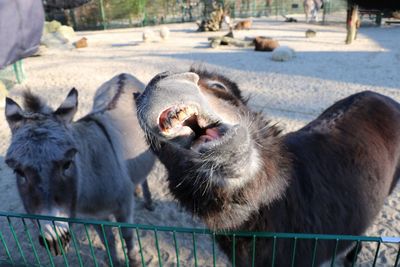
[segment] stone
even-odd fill
[[[146,29],[142,34],[142,38],[144,42],[146,42],[153,41],[155,37],[155,35],[153,31],[149,29]]]
[[[52,33],[56,32],[59,28],[60,27],[62,26],[61,23],[56,20],[52,20],[51,22],[45,22],[45,29],[48,33]]]
[[[274,51],[272,53],[272,60],[277,61],[286,61],[290,60],[295,57],[295,51],[291,48],[287,46],[281,46],[274,49]]]
[[[87,38],[84,37],[79,40],[73,43],[74,47],[80,49],[78,48],[83,48],[88,47]]]
[[[259,36],[258,36],[253,40],[255,47],[255,51],[262,51],[271,52],[275,49],[280,46],[279,42],[271,38]]]
[[[316,36],[316,31],[309,29],[305,32],[306,39],[307,38],[312,38]]]
[[[252,26],[252,21],[250,20],[243,20],[238,22],[237,22],[235,26],[234,27],[235,30],[242,30],[247,29],[245,30],[250,30],[250,29]]]
[[[162,28],[161,26],[160,32],[160,36],[163,40],[167,40],[169,38],[170,34],[170,29],[169,31],[168,27],[164,26]]]

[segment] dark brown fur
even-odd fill
[[[299,130],[282,136],[279,129],[264,118],[261,114],[251,111],[240,98],[235,89],[222,92],[215,91],[216,95],[223,94],[222,99],[234,105],[238,113],[252,122],[249,127],[251,138],[261,156],[262,164],[256,173],[242,186],[233,189],[209,183],[208,173],[200,170],[207,168],[206,157],[161,139],[149,132],[149,136],[153,143],[152,147],[168,170],[169,187],[174,196],[190,211],[202,218],[210,228],[220,230],[235,230],[302,233],[362,235],[380,210],[386,197],[393,189],[398,180],[400,147],[400,105],[388,97],[371,92],[364,92],[353,95],[336,103],[321,114],[318,118]],[[256,243],[255,266],[268,266],[272,261],[273,239],[258,238]],[[236,238],[236,266],[250,266],[252,253],[252,238]],[[296,266],[311,266],[314,241],[298,240],[295,260]],[[278,240],[276,246],[276,266],[291,266],[293,241]],[[335,246],[335,241],[320,241],[315,263],[318,265],[332,257]],[[221,247],[228,256],[232,257],[232,240],[228,237],[221,236],[217,238]],[[229,179],[237,167],[233,161],[230,166],[226,166],[212,170]],[[337,255],[351,247],[352,243],[343,241],[338,244]],[[198,73],[200,77],[199,86],[206,86],[203,80],[213,75],[204,71]],[[250,211],[248,216],[244,211]]]

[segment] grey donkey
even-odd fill
[[[7,120],[12,133],[12,139],[6,155],[6,162],[15,172],[18,190],[26,211],[32,214],[50,215],[64,217],[81,217],[107,220],[113,215],[117,221],[133,223],[133,186],[127,166],[123,147],[126,143],[122,141],[123,134],[112,122],[112,113],[119,109],[118,97],[113,100],[114,109],[104,109],[95,111],[75,122],[72,122],[78,103],[78,92],[73,88],[58,109],[53,110],[38,97],[29,92],[24,92],[24,109],[11,99],[7,97],[5,111]],[[61,247],[67,249],[70,237],[68,223],[56,222],[54,226],[49,222],[44,221],[41,225],[44,234],[38,238],[43,246],[46,241],[53,254],[58,255],[62,253]],[[126,244],[130,265],[134,266],[137,262],[132,229],[122,228],[122,234]],[[107,241],[113,262],[118,263],[114,237],[110,229],[106,228]],[[104,237],[100,227],[96,228],[104,244]],[[57,234],[60,238],[61,246],[57,240]],[[122,102],[121,94],[119,98]]]
[[[153,168],[155,163],[156,158],[146,141],[144,133],[139,124],[136,112],[136,104],[134,100],[134,95],[137,96],[144,91],[145,85],[135,77],[131,75],[123,73],[115,76],[110,80],[102,85],[96,92],[93,104],[92,112],[104,112],[109,119],[110,123],[120,132],[123,148],[124,158],[127,164],[129,174],[135,186],[141,185],[145,202],[144,205],[146,209],[150,210],[154,209],[150,192],[147,181],[147,177]]]

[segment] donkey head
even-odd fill
[[[5,112],[6,118],[12,133],[12,140],[7,152],[5,161],[8,166],[13,169],[15,174],[19,193],[26,211],[33,214],[67,217],[74,216],[77,192],[77,169],[75,163],[77,148],[70,130],[69,126],[77,109],[77,89],[72,89],[62,104],[55,111],[42,102],[40,98],[27,91],[24,95],[24,109],[11,99],[7,97]],[[44,220],[41,224],[43,235],[39,237],[40,243],[44,246],[44,238],[53,253],[57,255],[61,253],[59,242],[65,247],[69,240],[69,233],[68,224],[63,222],[52,223]]]

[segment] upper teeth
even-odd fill
[[[163,123],[163,128],[166,133],[170,132],[171,129],[181,125],[184,121],[193,115],[197,115],[197,110],[194,108],[189,107],[185,106],[185,107],[173,109],[168,114],[168,116]]]

